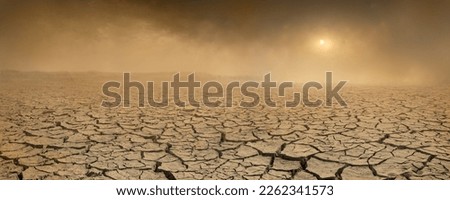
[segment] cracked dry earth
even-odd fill
[[[2,75],[0,106],[0,179],[450,179],[450,88],[377,87],[347,87],[341,94],[350,106],[330,108],[306,108],[302,106],[294,108],[268,108],[262,105],[254,108],[180,108],[173,106],[166,108],[100,108],[101,97],[100,89],[103,79],[76,75],[28,74]],[[106,80],[114,79],[102,77]]]

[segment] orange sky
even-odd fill
[[[450,1],[276,1],[272,0],[264,1],[112,1],[7,1],[0,0],[0,70],[8,69],[30,71],[63,71],[152,72],[203,72],[222,75],[262,75],[270,71],[275,78],[297,81],[323,78],[326,71],[333,71],[336,77],[356,83],[398,83],[402,84],[435,83],[449,83],[450,68],[449,64],[450,40]],[[320,44],[320,40],[326,41],[327,48]]]

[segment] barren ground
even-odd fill
[[[0,74],[0,179],[450,179],[450,87],[387,87],[349,86],[341,93],[349,107],[320,108],[269,108],[262,105],[252,108],[180,108],[173,106],[166,108],[104,108],[100,107],[101,97],[101,84],[108,80],[121,78],[104,76],[100,74],[83,74],[25,73],[9,72]]]

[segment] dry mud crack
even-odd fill
[[[173,106],[166,108],[104,108],[100,107],[100,82],[90,82],[76,76],[78,86],[53,78],[41,78],[33,82],[2,77],[0,104],[0,179],[450,179],[450,88],[425,88],[395,87],[383,88],[354,86],[346,89],[343,94],[349,106],[330,108],[306,108],[302,106],[294,108],[270,108],[260,105],[254,108],[180,108]]]

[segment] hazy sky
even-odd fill
[[[270,71],[277,78],[287,80],[323,79],[326,71],[333,71],[336,77],[358,83],[450,83],[450,1],[334,1],[282,1],[276,0],[262,1],[123,1],[115,0],[105,1],[91,0],[69,1],[20,1],[0,0],[0,69],[47,71],[62,71],[165,72],[204,72],[222,75],[262,75]]]

